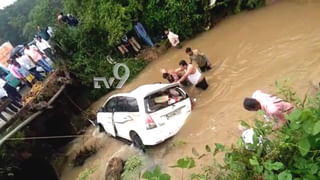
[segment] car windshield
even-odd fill
[[[171,105],[179,102],[184,99],[188,97],[181,88],[177,87],[169,87],[171,88],[164,89],[160,91],[154,93],[146,97],[145,97],[144,101],[145,101],[146,112],[150,113],[155,112],[159,110],[167,107]]]

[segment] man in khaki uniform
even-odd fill
[[[204,72],[211,69],[211,64],[208,59],[205,55],[205,54],[196,49],[193,50],[189,47],[187,47],[185,52],[189,55],[189,58],[191,62],[189,63],[192,63],[194,61],[197,63],[202,73],[203,72]]]

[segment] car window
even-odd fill
[[[115,98],[110,99],[104,107],[104,111],[107,112],[112,112],[115,107],[116,107],[117,103],[117,97],[113,97]]]
[[[135,98],[129,97],[119,97],[118,100],[116,108],[116,112],[138,112],[139,110],[138,106],[137,101]]]
[[[139,112],[138,104],[136,99],[135,98],[127,97],[128,106],[126,107],[128,108],[127,111],[130,112]]]
[[[150,95],[145,98],[145,104],[147,113],[148,112],[155,112],[159,110],[167,107],[174,104],[179,102],[187,98],[188,98],[188,96],[181,88],[177,87],[171,87],[167,89],[165,89],[163,90]]]

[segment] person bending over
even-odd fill
[[[290,114],[294,109],[293,105],[275,96],[268,94],[264,93],[260,90],[256,90],[253,94],[251,98],[245,98],[243,104],[244,108],[249,111],[255,111],[262,110],[266,115],[266,119],[268,122],[270,118],[275,120],[275,123],[272,130],[276,130],[284,126],[287,122],[288,121],[284,118],[286,114]]]
[[[206,90],[208,87],[208,83],[207,85],[206,79],[201,73],[195,66],[191,64],[186,64],[188,63],[184,60],[182,60],[179,62],[179,66],[180,66],[177,70],[176,68],[176,72],[180,72],[181,70],[185,71],[185,74],[176,82],[180,83],[186,80],[187,79],[191,84],[196,85],[194,86],[203,90]]]

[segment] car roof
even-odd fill
[[[138,99],[139,98],[143,98],[153,93],[154,92],[161,90],[159,89],[167,88],[179,85],[175,83],[173,84],[166,84],[156,83],[154,84],[148,84],[140,86],[132,91],[128,93],[121,93],[113,95],[112,97],[120,96],[124,96],[133,97]]]
[[[157,83],[153,84],[149,84],[143,85],[130,92],[129,94],[134,96],[137,97],[144,97],[152,93],[161,89],[174,86],[178,85],[176,84],[166,84]]]

